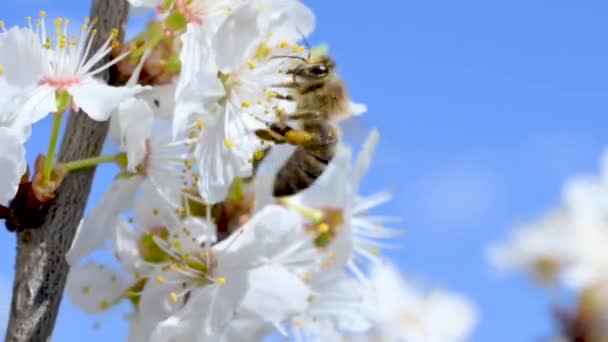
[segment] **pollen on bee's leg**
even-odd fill
[[[294,145],[299,146],[307,143],[311,141],[313,137],[310,133],[304,131],[294,130],[293,130],[286,132],[285,137],[288,143]]]

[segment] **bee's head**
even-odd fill
[[[287,73],[311,81],[322,80],[326,79],[329,75],[333,73],[336,65],[332,58],[328,56],[317,56],[319,57],[314,57],[305,63],[299,64],[294,68],[287,71]]]

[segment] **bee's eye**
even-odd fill
[[[327,66],[323,64],[318,64],[320,65],[316,65],[313,67],[311,69],[312,74],[316,76],[324,76],[328,74],[328,70]]]

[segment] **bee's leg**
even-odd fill
[[[280,100],[293,101],[295,101],[295,98],[291,95],[287,95],[275,93],[274,97]]]
[[[259,129],[255,130],[255,132],[256,136],[260,139],[265,141],[269,141],[273,142],[277,144],[282,144],[286,142],[286,140],[284,136],[270,129]]]
[[[302,111],[291,114],[283,114],[280,116],[280,120],[283,121],[287,121],[308,120],[313,120],[322,118],[326,115],[325,114],[319,111]]]
[[[286,132],[285,137],[286,142],[292,145],[299,146],[305,145],[309,143],[314,137],[311,133],[301,130],[288,130],[290,131]]]
[[[285,82],[281,83],[278,83],[271,86],[277,88],[281,88],[296,89],[300,87],[300,85],[296,82]]]

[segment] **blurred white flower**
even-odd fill
[[[490,246],[487,252],[490,263],[500,271],[522,270],[530,273],[542,281],[551,282],[557,280],[564,268],[572,263],[577,253],[571,246],[573,236],[572,217],[566,210],[558,210],[547,215],[537,222],[521,226],[515,231],[510,239],[504,242]]]
[[[398,271],[392,266],[388,264],[374,266],[371,273],[371,281],[374,287],[376,299],[369,302],[369,310],[377,322],[376,328],[369,337],[356,340],[371,341],[443,342],[462,342],[468,340],[477,321],[477,311],[470,301],[461,295],[441,290],[426,291],[402,279]]]

